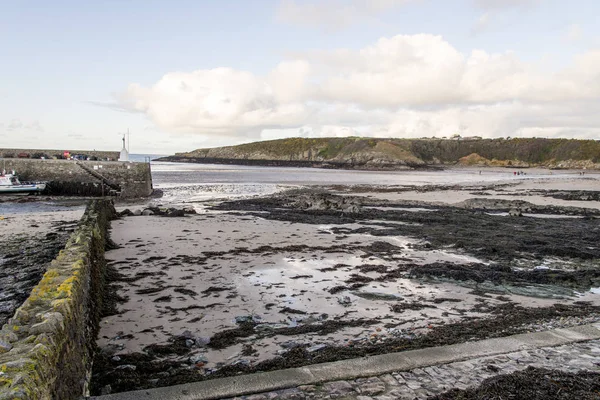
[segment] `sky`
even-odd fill
[[[441,137],[454,135],[492,137],[550,137],[600,139],[600,26],[596,22],[600,7],[598,0],[221,0],[113,0],[93,1],[67,0],[0,0],[0,148],[34,148],[120,150],[122,134],[129,129],[131,153],[170,154],[194,149],[289,137]]]

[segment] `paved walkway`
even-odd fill
[[[363,400],[426,399],[430,396],[442,393],[453,388],[462,389],[479,386],[484,379],[501,374],[507,374],[533,366],[574,372],[582,370],[600,371],[600,340],[592,341],[568,345],[527,350],[494,356],[478,358],[466,361],[415,369],[407,372],[396,372],[375,377],[329,382],[319,385],[307,385],[284,390],[231,398],[237,400],[289,400],[312,399],[350,399]]]
[[[600,323],[584,326],[518,335],[495,339],[395,353],[284,370],[219,379],[161,388],[128,392],[96,397],[97,400],[197,400],[226,398],[240,400],[354,399],[359,400],[423,399],[450,389],[477,386],[485,379],[500,374],[506,374],[531,366],[559,369],[572,372],[582,370],[600,371]]]

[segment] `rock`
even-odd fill
[[[338,303],[344,306],[348,306],[352,304],[352,301],[349,296],[344,296],[337,299]]]
[[[134,214],[131,210],[127,209],[124,210],[117,214],[122,217],[125,216],[133,216]]]
[[[194,346],[195,345],[195,341],[191,339],[186,339],[185,341],[186,347],[190,348]]]
[[[125,364],[123,365],[117,366],[116,369],[121,370],[125,370],[134,371],[138,368],[134,365],[129,364]]]
[[[150,216],[155,214],[154,213],[153,211],[149,209],[145,209],[142,213],[142,215],[146,216]]]
[[[202,354],[197,354],[193,356],[192,355],[189,359],[189,362],[192,364],[203,363],[207,363],[208,361],[208,359]]]
[[[11,387],[15,387],[18,385],[22,385],[25,381],[25,375],[23,374],[16,374],[12,380]]]
[[[286,349],[289,349],[303,346],[306,344],[301,342],[290,340],[285,342],[280,343],[280,346]]]
[[[165,215],[167,217],[184,217],[185,215],[184,211],[183,210],[173,209],[169,209]]]
[[[343,214],[344,213],[359,213],[360,211],[360,207],[354,204],[351,204],[342,209]]]
[[[210,338],[208,337],[197,337],[195,340],[197,346],[207,346],[210,342]]]
[[[184,207],[183,211],[184,211],[185,214],[197,214],[196,210],[192,207]]]
[[[118,362],[121,361],[121,357],[117,356],[114,356],[110,359],[114,362]]]
[[[509,212],[509,216],[516,217],[521,217],[522,215],[522,214],[521,210],[516,208],[511,208]]]
[[[374,292],[367,292],[355,291],[357,292],[352,292],[353,295],[369,300],[377,300],[394,301],[401,300],[404,298],[402,297],[397,295],[384,293]]]
[[[63,322],[64,318],[63,315],[57,312],[51,312],[43,315],[44,321],[33,325],[31,327],[29,332],[34,335],[44,333],[48,333],[55,332],[63,327]]]
[[[26,369],[31,366],[35,364],[35,363],[32,359],[28,358],[22,358],[12,361],[4,362],[3,365],[6,369],[11,370],[11,369],[20,370]]]
[[[256,315],[245,315],[243,316],[236,316],[235,318],[235,322],[239,324],[242,323],[249,322],[260,323],[262,319],[260,316]]]
[[[110,384],[109,385],[105,385],[105,386],[101,388],[101,395],[108,395],[112,393],[112,388]]]
[[[21,324],[27,324],[29,323],[31,319],[31,315],[27,311],[22,308],[18,308],[15,312],[12,319],[13,321],[17,321]]]
[[[281,329],[290,327],[289,325],[283,324],[271,323],[273,324],[264,323],[266,324],[260,324],[255,327],[255,331],[260,332],[269,332],[274,331],[278,329]]]
[[[318,351],[327,347],[327,345],[325,344],[317,344],[319,345],[315,345],[308,348],[307,351],[310,353]]]
[[[0,340],[0,354],[5,353],[11,350],[13,347],[10,343]]]
[[[193,339],[194,337],[194,336],[191,331],[187,330],[180,335],[180,337],[187,339]]]
[[[17,341],[18,341],[18,335],[13,332],[12,332],[4,330],[0,333],[0,341],[3,341],[9,343],[13,343]]]
[[[142,211],[138,209],[139,210],[135,210],[133,213],[134,216],[140,216],[142,215]]]

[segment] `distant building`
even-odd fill
[[[470,136],[468,137],[464,137],[463,140],[482,140],[484,139],[480,136]]]

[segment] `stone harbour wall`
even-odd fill
[[[117,215],[110,200],[93,200],[88,206],[78,226],[57,258],[52,261],[42,279],[33,289],[29,297],[0,331],[0,400],[17,399],[45,400],[56,399],[66,400],[82,398],[86,391],[101,311],[105,269],[104,250],[107,240],[109,222]]]
[[[8,171],[14,170],[21,181],[45,181],[49,182],[47,190],[48,194],[67,195],[101,196],[108,195],[112,189],[110,185],[119,188],[120,196],[129,198],[149,196],[153,191],[152,183],[151,168],[149,163],[94,161],[51,160],[32,159],[5,159],[0,166]],[[99,176],[106,179],[104,184]],[[89,170],[93,171],[96,175],[91,174]]]
[[[4,148],[0,148],[0,157],[11,158],[17,158],[19,154],[26,154],[31,157],[35,155],[43,154],[49,158],[62,156],[66,150],[72,155],[85,155],[91,157],[95,157],[102,160],[118,160],[120,152],[118,151],[107,151],[85,150],[75,150],[65,149],[61,150],[57,149],[26,149]]]

